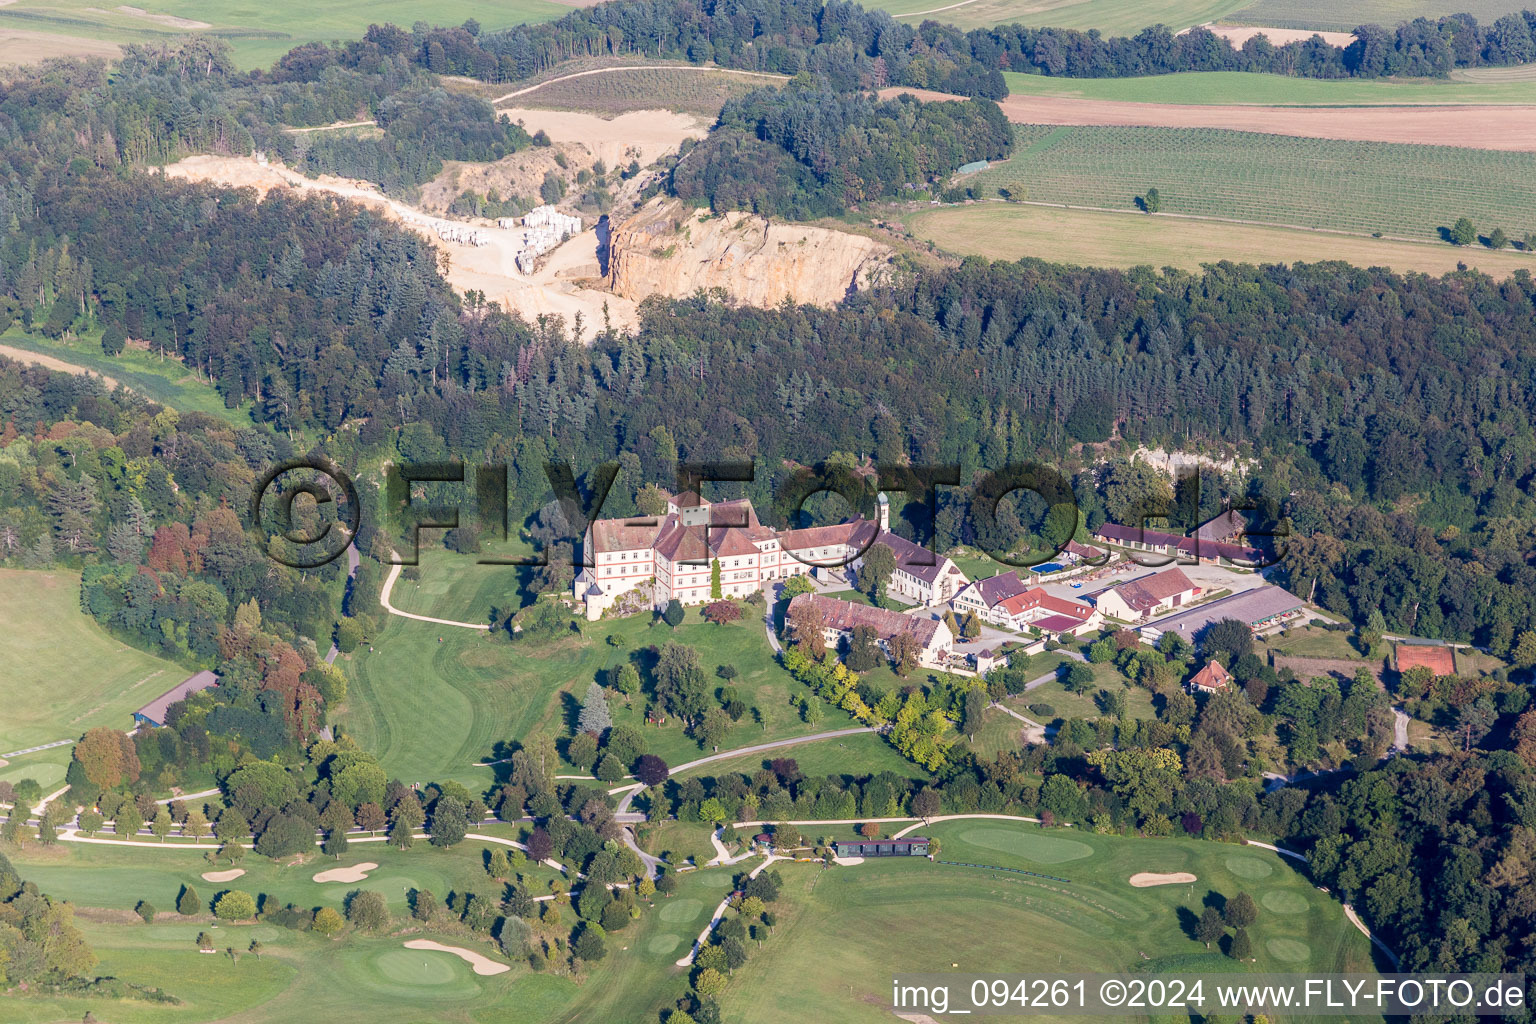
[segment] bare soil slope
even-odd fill
[[[831,304],[879,280],[888,271],[890,248],[864,236],[813,226],[775,223],[739,211],[711,216],[707,211],[688,209],[680,201],[656,198],[614,230],[610,248],[608,285],[619,295],[639,302],[654,293],[678,298],[718,287],[743,304],[770,306],[788,299],[796,303]]]

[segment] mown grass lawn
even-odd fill
[[[80,578],[77,572],[62,569],[46,571],[0,569],[0,665],[4,665],[3,711],[0,715],[0,754],[63,739],[76,739],[89,727],[105,725],[124,730],[132,725],[131,713],[192,674],[188,668],[129,647],[106,632],[80,608]],[[51,772],[28,773],[29,765],[50,763],[43,753],[17,757],[0,777],[32,777],[43,783]]]
[[[345,663],[353,683],[339,722],[366,749],[377,751],[387,772],[404,780],[424,782],[452,777],[474,788],[490,785],[494,770],[473,766],[494,756],[498,744],[521,740],[540,732],[563,741],[572,734],[580,704],[590,684],[626,658],[672,641],[695,647],[712,690],[729,684],[751,709],[721,742],[721,750],[848,727],[854,723],[846,713],[830,706],[815,726],[803,721],[788,699],[804,689],[775,661],[756,611],[747,605],[743,620],[722,627],[704,622],[693,608],[676,631],[646,615],[585,624],[583,633],[542,641],[496,641],[485,633],[391,617],[380,635]],[[662,725],[645,725],[642,697],[627,704],[615,696],[609,702],[615,724],[633,725],[645,737],[648,751],[675,765],[710,754],[671,717]],[[739,673],[729,683],[715,674],[721,665],[732,665]],[[610,634],[621,641],[617,647],[606,642]]]
[[[775,933],[734,977],[722,1001],[725,1017],[749,1023],[809,1019],[875,1023],[888,1020],[891,979],[904,973],[959,971],[1013,973],[1108,971],[1198,972],[1256,971],[1373,972],[1370,942],[1347,922],[1340,907],[1272,852],[1190,840],[1131,839],[1052,830],[1011,821],[947,821],[919,830],[942,841],[942,859],[1021,868],[1071,879],[1070,883],[906,859],[870,860],[853,867],[828,869],[802,864],[783,866],[785,907]],[[1242,965],[1192,939],[1186,929],[1208,899],[1217,902],[1245,890],[1259,902],[1260,918],[1251,930],[1256,961]],[[1142,871],[1194,873],[1198,883],[1138,889],[1128,885],[1129,876]]]

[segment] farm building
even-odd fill
[[[1200,594],[1201,590],[1178,567],[1128,582],[1099,594],[1096,600],[1097,610],[1104,615],[1127,621],[1139,621],[1190,603]]]
[[[851,636],[855,628],[866,625],[874,630],[881,649],[889,654],[891,641],[900,633],[910,633],[918,642],[918,663],[929,666],[941,666],[949,654],[954,638],[948,626],[941,620],[861,605],[816,594],[800,594],[791,600],[788,610],[788,616],[794,616],[799,609],[810,606],[819,614],[827,642],[835,646],[841,639]]]
[[[1043,588],[1026,586],[1016,570],[971,583],[955,595],[952,606],[957,613],[975,612],[986,623],[1020,631],[1032,627],[1046,633],[1078,635],[1099,626],[1103,618],[1097,609],[1085,603],[1051,595]]]
[[[218,685],[219,676],[211,671],[205,670],[195,674],[134,712],[133,717],[135,728],[141,725],[157,728],[164,725],[169,706],[184,699],[193,693],[202,691]]]
[[[838,840],[833,843],[836,856],[843,857],[928,856],[930,844],[929,838],[916,836],[900,839],[872,839]]]
[[[1218,564],[1224,560],[1241,568],[1272,564],[1276,561],[1274,554],[1252,546],[1197,537],[1187,537],[1170,533],[1104,523],[1094,533],[1099,539],[1128,549],[1177,558],[1192,558],[1203,564]]]
[[[1244,622],[1256,633],[1272,629],[1304,612],[1305,602],[1278,586],[1265,585],[1177,614],[1158,619],[1139,628],[1143,643],[1155,644],[1165,632],[1176,632],[1192,643],[1210,626],[1225,619],[1233,619]]]
[[[1398,640],[1394,646],[1394,654],[1397,671],[1401,673],[1413,667],[1426,667],[1436,676],[1455,675],[1456,671],[1454,648],[1440,640],[1426,639]]]

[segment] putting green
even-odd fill
[[[1299,893],[1287,890],[1276,890],[1264,894],[1260,901],[1265,908],[1277,914],[1295,914],[1307,912],[1308,907],[1307,899]]]
[[[663,933],[652,937],[646,947],[648,952],[655,955],[668,955],[680,945],[682,941],[681,936],[668,933]]]
[[[658,913],[661,920],[670,923],[684,923],[692,921],[697,918],[703,909],[703,905],[701,901],[691,898],[669,900]]]
[[[999,827],[978,827],[963,831],[959,837],[963,842],[979,847],[1015,855],[1042,864],[1055,864],[1089,858],[1095,850],[1085,842]]]
[[[1226,867],[1233,875],[1247,879],[1261,879],[1269,876],[1273,873],[1274,867],[1269,861],[1253,856],[1229,856],[1225,861]]]
[[[457,974],[449,955],[430,950],[395,950],[381,953],[374,957],[373,966],[380,974],[391,981],[400,984],[436,986],[455,983]]]
[[[1265,946],[1269,953],[1277,960],[1294,963],[1307,961],[1311,956],[1311,948],[1307,943],[1297,940],[1285,938],[1274,938],[1266,941]]]
[[[407,905],[407,891],[413,889],[433,888],[417,878],[401,874],[377,875],[356,883],[337,885],[327,885],[319,894],[319,900],[336,905],[342,904],[350,893],[357,891],[376,891],[383,895],[389,903],[401,906]]]

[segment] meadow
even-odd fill
[[[348,701],[338,721],[363,747],[377,753],[388,774],[410,782],[453,778],[475,788],[492,782],[493,769],[473,766],[495,755],[500,744],[542,733],[562,740],[570,735],[580,703],[591,681],[633,653],[674,640],[697,648],[711,687],[726,685],[715,673],[720,665],[734,665],[739,675],[730,683],[762,719],[746,714],[721,744],[724,749],[850,727],[854,723],[845,712],[828,706],[823,720],[814,725],[803,722],[788,698],[803,688],[774,660],[760,620],[749,606],[742,620],[724,627],[702,622],[694,608],[676,631],[645,616],[585,624],[584,633],[531,642],[493,641],[486,633],[392,617],[371,645],[342,660],[351,678]],[[622,698],[609,699],[614,722],[641,730],[650,752],[675,765],[706,755],[674,718],[660,726],[644,724],[642,700],[637,697],[628,708]],[[617,648],[606,641],[610,634],[621,641]]]
[[[1106,35],[1134,35],[1147,26],[1163,24],[1177,30],[1223,18],[1241,6],[1243,0],[964,0],[873,0],[864,6],[886,10],[905,23],[915,25],[926,19],[954,25],[964,30],[1013,23],[1083,30],[1097,29]]]
[[[1499,278],[1536,265],[1536,256],[1508,249],[1496,252],[1481,246],[1461,248],[1443,244],[1372,239],[1366,236],[1214,221],[1020,204],[977,204],[920,211],[903,218],[913,235],[954,253],[1006,260],[1035,257],[1061,263],[1124,268],[1143,265],[1198,270],[1202,265],[1226,260],[1259,264],[1344,260],[1362,267],[1387,266],[1399,272],[1447,273],[1462,262]]]
[[[1120,78],[1062,78],[1014,72],[1003,72],[1011,95],[1039,96],[1174,104],[1225,105],[1229,104],[1332,106],[1428,104],[1527,104],[1536,102],[1536,81],[1528,77],[1490,78],[1486,80],[1411,78],[1329,80],[1247,72],[1217,71]]]
[[[607,73],[554,81],[517,98],[518,104],[523,107],[577,111],[612,117],[631,111],[662,109],[694,114],[713,119],[727,100],[783,80],[782,76],[760,77],[660,66],[649,68],[614,70]]]
[[[1322,0],[1259,0],[1236,11],[1225,21],[1235,24],[1269,26],[1285,28],[1330,30],[1349,32],[1361,24],[1378,24],[1390,27],[1419,17],[1434,18],[1457,13],[1470,13],[1481,23],[1491,23],[1504,14],[1517,13],[1526,5],[1519,0],[1359,0],[1343,5]]]
[[[115,381],[153,401],[184,412],[202,412],[238,426],[251,427],[249,400],[234,409],[227,408],[222,397],[208,382],[194,375],[179,360],[162,358],[148,351],[128,349],[114,357],[105,356],[100,346],[99,331],[70,340],[54,340],[13,327],[0,336],[0,345],[54,359]]]
[[[192,674],[189,669],[129,647],[108,634],[79,608],[80,575],[66,570],[42,571],[0,569],[0,665],[4,665],[4,713],[0,715],[0,754],[64,739],[76,739],[89,727],[105,725],[123,729],[130,725],[132,712]],[[18,757],[0,773],[0,778],[32,777],[45,784],[54,780],[50,760],[39,753]],[[28,771],[33,762],[38,762],[38,773]]]
[[[110,8],[85,0],[18,0],[0,9],[0,27],[58,34],[78,40],[77,49],[87,49],[86,39],[120,44],[165,42],[198,31],[229,42],[236,63],[243,68],[265,67],[292,48],[306,42],[360,38],[370,24],[390,22],[408,29],[414,21],[426,20],[435,25],[452,25],[474,17],[486,31],[558,19],[571,8],[546,0],[439,0],[428,7],[412,0],[339,0],[319,6],[283,0],[265,5],[246,0],[159,0],[149,8],[121,4]]]
[[[887,1022],[891,977],[920,972],[1140,971],[1165,972],[1290,971],[1373,972],[1369,941],[1348,923],[1339,906],[1273,852],[1191,840],[1125,838],[1043,828],[1013,821],[944,821],[917,831],[941,840],[941,859],[1036,871],[1071,879],[1067,884],[1007,873],[903,859],[877,860],[828,871],[809,865],[783,866],[785,908],[775,934],[734,977],[721,1002],[725,1018],[750,1024],[791,1019],[835,1020],[852,1024]],[[1208,898],[1215,903],[1245,890],[1259,903],[1259,919],[1250,931],[1256,960],[1243,966],[1194,940],[1187,931]],[[1198,883],[1135,889],[1126,880],[1141,871],[1194,873]]]

